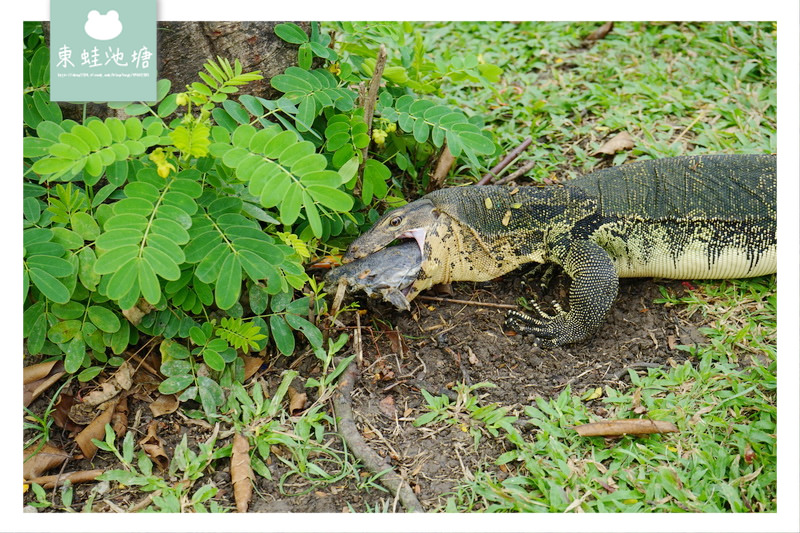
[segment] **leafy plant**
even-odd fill
[[[203,474],[212,461],[226,455],[215,449],[216,433],[205,442],[198,445],[199,451],[195,452],[189,448],[186,433],[175,448],[169,468],[165,473],[170,480],[179,480],[174,483],[153,472],[153,462],[141,449],[136,456],[136,461],[134,465],[134,447],[133,432],[128,432],[123,440],[121,451],[116,446],[116,436],[110,425],[106,425],[106,431],[104,440],[93,439],[92,442],[100,449],[114,454],[124,468],[108,470],[99,476],[98,480],[115,481],[126,486],[135,486],[141,491],[153,493],[152,504],[144,511],[171,512],[182,512],[190,508],[196,512],[225,512],[212,498],[217,494],[218,490],[212,483],[207,483],[192,491],[195,483]]]
[[[426,402],[425,408],[429,410],[413,421],[414,426],[432,425],[441,421],[452,425],[461,424],[465,431],[469,431],[473,437],[476,448],[481,437],[481,426],[493,437],[497,437],[501,429],[506,433],[515,432],[511,424],[518,419],[512,416],[507,416],[507,409],[494,404],[479,406],[479,398],[471,393],[477,389],[496,386],[490,383],[479,383],[472,385],[467,385],[459,383],[456,387],[457,394],[455,402],[445,395],[434,396],[422,388],[421,392]],[[471,421],[480,422],[477,426]]]
[[[341,334],[336,340],[328,339],[328,345],[327,350],[320,346],[314,346],[314,354],[318,358],[322,365],[320,379],[309,377],[306,381],[305,387],[317,387],[317,397],[322,398],[327,397],[327,393],[330,392],[330,387],[356,356],[353,355],[343,358],[337,363],[334,359],[335,354],[342,349],[349,338],[348,334]],[[335,363],[335,367],[330,373],[329,370]]]
[[[23,430],[33,430],[33,435],[25,443],[24,448],[29,448],[35,445],[38,447],[30,454],[29,458],[32,457],[42,449],[50,440],[51,436],[50,432],[54,421],[52,415],[55,410],[55,405],[59,397],[62,390],[71,382],[68,378],[56,391],[51,398],[46,408],[42,414],[38,415],[27,407],[24,407],[27,421],[23,423]]]
[[[331,448],[325,439],[334,423],[333,418],[322,410],[322,403],[307,409],[300,417],[289,419],[281,406],[292,382],[297,376],[297,371],[284,371],[279,385],[271,398],[266,398],[260,382],[254,382],[249,392],[238,382],[232,385],[227,407],[232,424],[247,437],[253,452],[250,459],[253,470],[259,475],[267,479],[273,479],[273,474],[269,464],[276,460],[288,468],[277,482],[282,493],[286,493],[286,484],[291,479],[300,480],[309,487],[301,493],[306,493],[318,486],[335,483],[348,476],[353,475],[353,467],[346,454]],[[275,447],[279,447],[287,453],[274,453]]]
[[[30,22],[23,22],[23,42],[24,46],[23,61],[23,120],[26,127],[35,128],[43,121],[52,121],[56,122],[62,120],[62,112],[58,105],[50,101],[49,94],[49,76],[50,66],[49,61],[50,51],[46,45],[40,23]]]
[[[366,207],[374,200],[402,201],[403,190],[393,169],[415,175],[446,142],[454,154],[480,167],[480,157],[495,153],[495,145],[475,117],[470,118],[454,108],[413,97],[407,92],[417,84],[391,66],[385,71],[386,86],[379,90],[373,136],[354,82],[366,81],[372,73],[352,50],[328,48],[331,38],[312,23],[310,35],[291,23],[278,25],[275,33],[299,47],[297,64],[269,81],[283,96],[272,100],[240,93],[248,83],[262,78],[259,72],[245,72],[237,59],[208,59],[197,81],[175,91],[169,80],[159,80],[154,102],[112,102],[108,106],[125,112],[127,119],[87,117],[80,122],[64,118],[47,97],[47,56],[38,25],[26,26],[26,135],[22,143],[25,167],[23,252],[24,330],[28,353],[63,356],[65,369],[85,382],[123,361],[121,354],[143,336],[160,336],[162,394],[178,394],[181,401],[197,400],[203,409],[190,415],[217,418],[231,386],[244,378],[244,363],[237,351],[263,350],[271,344],[279,354],[292,355],[296,346],[295,331],[303,334],[324,366],[323,377],[306,383],[323,395],[345,366],[331,364],[347,337],[325,347],[314,319],[323,308],[321,287],[310,283],[303,266],[320,247],[339,248],[378,214]],[[294,293],[309,286],[315,298]]]

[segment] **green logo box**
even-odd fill
[[[50,0],[51,33],[50,38],[50,61],[51,100],[76,102],[141,101],[156,101],[157,71],[156,0]]]

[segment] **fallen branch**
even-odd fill
[[[351,405],[351,397],[353,388],[359,376],[359,371],[356,363],[353,360],[339,378],[337,390],[333,397],[333,402],[335,414],[338,420],[339,433],[344,441],[356,457],[374,474],[385,472],[379,479],[380,483],[398,497],[406,511],[413,512],[424,512],[424,509],[411,488],[405,480],[395,472],[391,465],[367,445],[356,427]]]
[[[504,309],[517,309],[518,306],[510,304],[495,303],[487,302],[480,302],[456,299],[452,299],[430,296],[418,296],[417,299],[421,300],[468,305]]]
[[[484,185],[490,182],[492,178],[496,178],[498,173],[504,169],[526,149],[532,142],[532,138],[528,137],[518,146],[514,149],[501,161],[477,182],[477,185]]]

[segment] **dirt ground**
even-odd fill
[[[359,299],[366,312],[360,317],[363,358],[361,377],[355,386],[352,402],[356,425],[370,447],[386,458],[408,482],[427,511],[441,509],[448,494],[468,472],[479,466],[493,468],[500,479],[506,474],[491,464],[504,450],[504,440],[484,436],[476,449],[470,434],[457,426],[413,427],[413,420],[426,412],[420,387],[431,393],[454,396],[453,387],[457,382],[472,384],[491,382],[495,387],[478,389],[483,405],[494,402],[518,415],[538,397],[554,398],[568,385],[576,395],[597,387],[624,389],[629,385],[628,367],[645,373],[648,366],[681,364],[687,356],[674,345],[703,343],[698,323],[685,320],[677,309],[652,302],[661,295],[654,280],[621,280],[619,297],[604,326],[591,342],[543,351],[522,335],[508,335],[503,328],[504,309],[416,299],[410,312],[397,312],[386,303]],[[333,485],[315,487],[290,477],[284,480],[282,495],[278,483],[285,471],[279,461],[272,463],[273,481],[257,477],[250,512],[337,512],[402,509],[390,494],[366,483],[368,472],[348,476]],[[519,296],[546,303],[555,298],[563,301],[568,287],[563,275],[557,276],[544,290],[536,277],[517,272],[488,283],[455,283],[446,298],[498,304],[514,304]],[[184,433],[188,433],[190,447],[209,438],[212,428],[207,423],[188,420],[180,411],[159,417],[159,432],[169,457]],[[114,484],[94,499],[94,512],[128,511],[147,496],[133,487],[120,488]],[[319,373],[315,358],[307,355],[299,361],[280,356],[257,374],[267,382],[266,391],[275,391],[283,369],[292,364],[303,379]],[[235,510],[228,460],[220,460],[195,486],[212,481],[220,489],[215,499],[222,506]],[[130,399],[129,419],[137,440],[145,435],[152,416],[146,402]],[[95,468],[118,468],[109,453],[99,452],[91,465],[87,460],[69,461],[65,471]],[[344,313],[339,328],[352,334],[344,354],[353,353],[354,313]],[[73,509],[80,510],[94,483],[76,485]],[[56,428],[53,443],[70,452],[74,447],[73,440]],[[679,296],[685,290],[680,281],[662,282]],[[341,451],[342,443],[331,434],[332,447]],[[218,447],[229,443],[231,436],[217,440]],[[31,407],[35,411],[45,401],[40,399]],[[595,408],[602,417],[602,406],[598,401]],[[28,492],[25,503],[33,498]]]

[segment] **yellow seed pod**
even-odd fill
[[[372,138],[375,143],[379,145],[383,145],[388,134],[386,131],[379,129],[375,129],[372,133]]]

